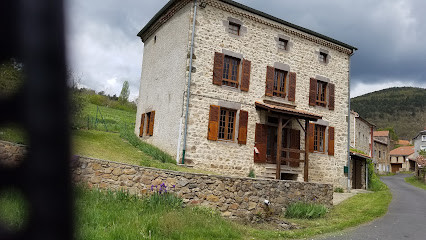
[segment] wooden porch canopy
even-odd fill
[[[278,122],[277,143],[276,166],[276,178],[280,180],[281,169],[281,165],[282,161],[293,162],[304,162],[304,179],[307,183],[309,174],[308,170],[309,166],[309,151],[308,128],[313,134],[313,130],[309,129],[309,121],[317,121],[318,119],[322,119],[322,116],[316,114],[301,110],[297,110],[294,106],[271,102],[271,101],[260,102],[259,100],[255,102],[256,109],[265,110],[269,112],[275,113],[280,116]],[[289,124],[291,120],[296,120],[299,124],[305,133],[305,150],[290,149],[286,148],[282,149],[282,133],[283,129]],[[291,158],[292,153],[297,154],[304,153],[305,158],[302,160],[294,158]],[[287,158],[282,159],[281,156],[282,151],[289,153]],[[305,127],[300,123],[300,119],[305,120]],[[286,123],[283,124],[283,119],[288,119]]]

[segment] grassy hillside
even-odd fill
[[[421,129],[422,131],[426,124],[426,89],[420,88],[405,87],[401,88],[391,88],[371,93],[351,99],[351,105],[352,109],[360,114],[364,118],[373,123],[379,128],[393,127],[400,139],[412,139]]]

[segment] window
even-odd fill
[[[146,133],[148,135],[150,131],[151,114],[151,112],[147,112],[149,113],[146,113],[147,120],[147,124]]]
[[[287,40],[280,38],[279,39],[278,44],[278,48],[281,50],[287,50],[288,48],[288,40]]]
[[[317,81],[317,88],[316,101],[316,105],[326,107],[327,105],[327,99],[326,101],[327,93],[327,82]]]
[[[325,63],[327,63],[327,60],[328,54],[323,52],[320,52],[319,55],[319,61]]]
[[[426,145],[422,145],[421,147],[420,145],[420,150],[426,150]]]
[[[379,158],[381,158],[381,151],[379,151]]]
[[[236,23],[230,22],[229,23],[229,33],[230,33],[234,35],[239,36],[240,34],[241,25]]]
[[[235,121],[236,111],[237,110],[233,110],[224,108],[220,108],[219,128],[219,132],[218,139],[225,140],[234,140]]]
[[[233,87],[238,88],[239,82],[238,83],[239,77],[239,71],[240,59],[228,56],[224,56],[223,76],[222,81],[222,85],[225,85]]]
[[[426,135],[422,135],[422,141],[426,141]]]
[[[314,151],[321,152],[325,152],[325,131],[326,127],[324,126],[315,124],[314,133]]]
[[[276,96],[284,98],[286,97],[286,84],[287,72],[281,70],[275,69],[274,82],[273,96]]]

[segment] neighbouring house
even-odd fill
[[[425,130],[419,132],[412,140],[412,141],[414,145],[414,156],[416,159],[419,155],[419,151],[424,150],[426,151],[426,127]]]
[[[350,120],[351,128],[351,142],[350,144],[351,148],[350,152],[351,158],[351,165],[350,165],[352,188],[355,189],[366,189],[367,187],[368,173],[367,166],[368,159],[375,160],[373,157],[373,134],[375,126],[364,119],[360,116],[357,112],[351,111],[351,116]]]
[[[376,171],[380,174],[389,173],[391,170],[390,158],[389,153],[389,147],[387,142],[382,141],[378,139],[374,139],[374,158],[376,162],[375,167],[376,165]]]
[[[414,146],[403,146],[390,151],[391,169],[393,173],[396,173],[402,171],[414,171],[415,167],[415,163],[414,161],[409,159],[408,157],[412,154],[414,153]]]
[[[231,175],[247,176],[252,169],[258,177],[330,183],[338,187],[347,187],[347,174],[343,172],[348,160],[348,95],[350,59],[356,48],[312,31],[295,25],[230,0],[205,0],[201,1],[173,0],[168,2],[138,34],[144,44],[142,71],[135,132],[143,140],[154,145],[175,156],[180,163],[196,168]]]
[[[411,145],[410,141],[406,140],[398,140],[396,144],[400,146],[407,146]]]

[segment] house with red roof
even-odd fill
[[[413,154],[414,152],[414,146],[403,146],[390,151],[391,168],[393,173],[395,173],[403,171],[414,171],[415,169],[415,161],[409,159],[409,156]]]

